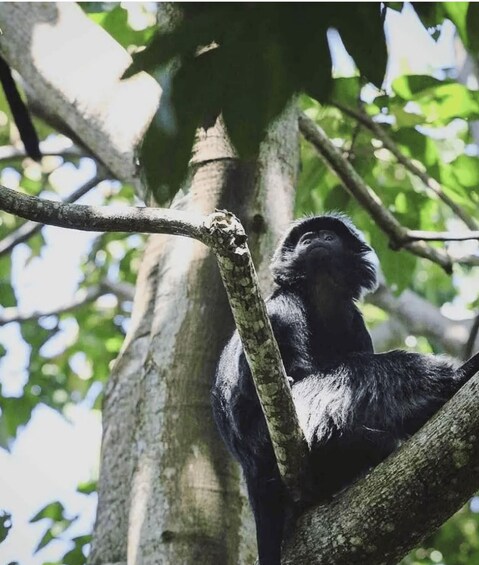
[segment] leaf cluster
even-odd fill
[[[252,159],[257,153],[267,127],[297,92],[305,92],[321,103],[329,99],[332,85],[332,62],[326,32],[331,27],[338,30],[347,49],[355,60],[361,75],[380,88],[386,67],[387,55],[380,4],[367,2],[336,5],[332,3],[294,4],[183,4],[180,21],[173,30],[157,32],[148,46],[136,56],[127,76],[144,69],[158,79],[163,89],[160,109],[146,134],[141,152],[141,158],[147,182],[159,202],[165,202],[174,194],[185,175],[197,127],[210,127],[220,112],[235,148],[243,159]]]

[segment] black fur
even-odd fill
[[[350,354],[342,361],[306,378],[292,386],[292,395],[301,425],[311,450],[312,483],[317,501],[326,499],[357,479],[388,456],[403,441],[412,435],[471,377],[479,370],[479,354],[462,366],[447,357],[419,354],[397,350],[381,354],[359,353]]]
[[[266,304],[287,373],[292,383],[292,395],[301,425],[311,450],[310,461],[311,481],[307,482],[310,502],[325,500],[364,474],[390,454],[398,445],[421,427],[479,368],[479,354],[461,367],[446,358],[396,351],[374,355],[368,332],[353,300],[376,286],[376,261],[374,253],[348,219],[338,215],[327,215],[297,222],[286,235],[274,257],[272,267],[278,287]],[[290,505],[280,477],[264,419],[239,337],[236,331],[222,353],[212,393],[213,411],[221,434],[229,449],[242,465],[256,522],[258,549],[260,565],[279,565],[285,523]]]
[[[372,342],[361,315],[353,301],[363,293],[374,289],[377,283],[377,257],[348,219],[338,214],[310,218],[295,223],[280,245],[273,260],[272,268],[277,288],[267,302],[267,308],[288,376],[295,382],[311,375],[354,352],[373,352]],[[281,542],[285,516],[285,492],[279,476],[267,429],[238,333],[236,331],[222,353],[212,393],[213,410],[220,431],[229,449],[242,465],[256,522],[260,565],[279,564]],[[310,232],[316,235],[309,245],[298,245],[302,236]],[[331,232],[340,237],[332,241],[320,240],[319,236]]]

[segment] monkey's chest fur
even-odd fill
[[[387,426],[381,413],[373,408],[374,399],[370,395],[371,389],[356,386],[352,374],[339,368],[333,373],[312,375],[293,384],[291,391],[300,424],[311,449],[310,462],[312,493],[315,501],[325,500],[369,471],[398,447],[402,433]],[[232,426],[236,433],[230,439],[238,457],[247,467],[256,468],[259,461],[264,469],[276,470],[274,455],[259,402],[254,392],[243,388],[235,390],[227,401],[231,408]],[[249,442],[240,441],[248,436]]]
[[[357,387],[348,372],[339,370],[327,375],[313,375],[294,384],[291,391],[300,424],[311,451],[310,464],[313,486],[317,487],[316,498],[321,500],[329,497],[362,476],[383,460],[399,446],[401,433],[388,427],[383,415],[374,408],[373,390],[362,387]]]

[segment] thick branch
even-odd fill
[[[17,245],[26,241],[41,230],[45,224],[34,221],[28,221],[22,225],[16,230],[0,241],[0,257],[8,253]],[[63,201],[66,203],[71,203],[76,201],[88,192],[104,179],[104,177],[96,174],[94,177],[82,185]],[[1,192],[0,193],[0,209],[4,209],[2,207]]]
[[[374,121],[363,109],[357,110],[339,104],[335,104],[337,108],[349,115],[368,128],[387,150],[391,152],[400,164],[401,164],[409,171],[420,179],[424,185],[438,196],[471,230],[477,230],[477,222],[472,218],[456,203],[445,193],[438,182],[432,177],[417,167],[414,162],[406,157],[380,124]]]
[[[353,196],[369,213],[381,229],[389,236],[393,248],[404,247],[417,255],[428,259],[438,264],[448,272],[452,271],[452,259],[442,250],[433,248],[421,242],[408,242],[407,231],[396,219],[383,204],[375,192],[368,186],[364,182],[348,161],[344,159],[340,151],[333,145],[324,132],[315,122],[302,113],[299,117],[300,129],[306,139],[312,143],[320,155],[341,180],[346,188]]]
[[[479,376],[475,376],[448,402],[444,408],[401,448],[364,478],[333,500],[330,504],[313,509],[301,517],[292,536],[285,545],[283,564],[340,565],[351,563],[358,565],[387,565],[396,563],[423,539],[438,527],[472,496],[479,486],[479,444],[477,433],[479,426]]]

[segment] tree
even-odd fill
[[[191,34],[188,18],[177,28],[175,11],[167,6],[159,19],[167,28],[134,63],[156,73],[168,88],[169,59],[161,51],[184,58],[178,70],[173,69],[173,97],[167,87],[161,94],[159,117],[152,122],[141,153],[150,188],[160,202],[174,197],[174,209],[193,214],[207,214],[220,207],[232,211],[242,219],[264,291],[269,287],[266,263],[277,238],[292,215],[293,188],[297,183],[298,125],[307,143],[296,205],[300,212],[336,207],[349,210],[380,252],[386,280],[373,302],[428,339],[433,346],[458,354],[467,337],[443,337],[447,330],[458,327],[466,335],[471,322],[449,322],[432,304],[452,293],[450,280],[437,269],[418,266],[418,255],[450,272],[454,265],[478,265],[474,252],[453,258],[445,247],[429,245],[428,240],[479,239],[475,220],[477,159],[452,152],[453,160],[444,166],[439,147],[428,133],[411,127],[418,124],[443,125],[456,118],[477,118],[477,94],[451,79],[440,80],[425,76],[397,78],[394,98],[378,94],[370,104],[360,103],[360,77],[332,80],[321,64],[317,83],[309,83],[312,56],[326,52],[324,27],[298,75],[285,75],[281,61],[261,83],[268,60],[254,57],[274,44],[268,9],[252,8],[246,16],[206,6],[191,16],[199,37]],[[237,469],[219,443],[209,412],[208,391],[218,354],[233,323],[212,255],[200,243],[172,236],[152,235],[147,244],[138,277],[131,324],[105,389],[103,413],[104,428],[98,512],[90,563],[210,562],[245,563],[252,559],[250,520]],[[70,135],[105,168],[99,172],[133,184],[145,196],[133,154],[154,112],[159,93],[158,84],[144,73],[119,81],[131,61],[123,49],[74,5],[42,5],[38,7],[7,4],[0,8],[2,54],[25,81],[25,89],[37,113]],[[473,474],[478,454],[473,437],[476,381],[472,382],[399,453],[327,508],[313,510],[303,518],[285,553],[285,562],[342,562],[354,553],[357,562],[377,563],[400,557],[463,503],[478,488]],[[355,22],[327,7],[363,75],[380,84],[375,57],[385,66],[381,19],[377,5],[367,4],[352,11],[373,27],[370,41],[376,52],[358,47]],[[244,53],[233,41],[202,52],[192,59],[184,54],[210,44],[212,26],[227,30],[231,21],[254,31],[259,42]],[[141,212],[134,217],[112,208],[101,223],[93,211],[83,229],[101,228],[110,221],[123,231],[137,231],[142,219],[151,233],[158,214]],[[125,11],[118,6],[99,18],[104,28],[121,41],[142,45],[152,30],[136,36],[127,24]],[[27,217],[51,221],[54,208],[71,224],[75,208],[50,207],[26,201]],[[452,14],[466,46],[474,52],[476,41],[469,24],[476,11]],[[104,277],[106,269],[85,278],[97,283],[87,298],[91,301],[107,290],[121,296],[121,288]],[[287,102],[299,87],[317,98],[334,102],[321,106],[303,95],[299,101],[306,113],[299,116]],[[68,48],[68,58],[52,60],[43,33],[48,33],[48,40]],[[1,191],[0,208],[20,211],[22,199]],[[420,268],[427,282],[413,281],[417,291],[394,296],[388,285],[403,291]],[[39,227],[26,224],[4,244],[6,250]],[[218,101],[212,88],[233,59],[222,95]],[[174,107],[178,121],[177,135],[172,135],[164,121]],[[295,35],[287,35],[292,53],[305,46],[294,25]],[[174,193],[186,169],[198,125],[188,177],[181,192]],[[8,399],[2,400],[2,416],[15,432]],[[448,227],[455,216],[469,229],[463,233],[452,233]],[[220,106],[224,121],[202,123],[204,112],[215,115]],[[280,73],[282,90],[272,95],[273,70]],[[450,454],[439,471],[434,467],[438,453],[447,449]],[[401,251],[400,268],[386,249],[388,244]],[[444,477],[451,479],[447,500],[441,498]],[[398,485],[404,485],[404,500],[394,506]],[[432,10],[420,9],[425,20],[443,15]],[[414,529],[404,508],[415,509]],[[254,62],[250,77],[243,73],[245,62]],[[394,120],[394,128],[378,118],[382,114]],[[85,45],[106,58],[90,57]],[[433,507],[423,504],[428,495],[438,503]],[[255,114],[252,92],[261,100]],[[330,139],[343,138],[340,151]],[[363,520],[365,509],[373,509],[369,520]],[[404,109],[412,101],[420,112]],[[284,19],[278,18],[278,29],[285,31]],[[186,96],[197,85],[197,97]],[[12,310],[6,320],[19,319]],[[102,81],[94,91],[87,85]],[[228,140],[224,124],[235,145]]]

